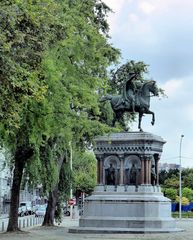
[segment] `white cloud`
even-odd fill
[[[164,89],[168,97],[160,101],[152,97],[150,109],[155,113],[156,121],[154,126],[151,126],[151,115],[144,114],[142,125],[143,130],[151,132],[164,138],[168,142],[164,145],[163,154],[163,158],[167,159],[170,157],[178,156],[179,143],[181,134],[185,135],[183,142],[183,156],[190,156],[193,158],[193,133],[191,126],[193,123],[193,70],[192,63],[193,49],[192,45],[193,39],[193,27],[192,29],[193,16],[192,12],[193,6],[193,0],[171,0],[167,1],[159,0],[130,0],[126,1],[110,0],[104,0],[109,2],[109,5],[116,13],[111,15],[111,24],[114,24],[111,28],[112,42],[115,47],[121,49],[123,58],[123,64],[128,59],[132,59],[136,61],[143,61],[149,65],[150,77],[157,80],[160,87]],[[187,159],[183,159],[183,166],[193,166],[193,160]],[[131,128],[136,132],[138,118]],[[178,159],[175,159],[167,162],[173,162],[178,161]]]
[[[119,27],[119,20],[121,16],[122,12],[122,10],[125,4],[127,4],[131,1],[133,0],[118,0],[120,1],[114,0],[103,0],[103,1],[106,5],[110,7],[113,12],[114,13],[109,13],[108,20],[108,22],[110,26],[110,31],[111,33],[116,32]]]
[[[193,121],[193,104],[189,105],[186,107],[186,109],[187,119],[191,121]]]
[[[120,1],[114,0],[103,0],[103,2],[113,10],[113,11],[118,12],[120,11],[125,2],[129,2],[125,0],[118,0]]]
[[[148,21],[144,20],[143,22],[141,19],[137,14],[131,13],[128,15],[127,22],[126,20],[122,28],[124,27],[123,31],[125,30],[130,31],[131,35],[133,35],[135,38],[137,34],[138,35],[141,36],[143,34],[151,34],[152,28],[151,30],[151,26]],[[145,42],[148,39],[144,39]]]
[[[183,84],[183,81],[182,80],[172,79],[168,81],[161,86],[165,91],[166,95],[169,97],[176,95],[178,95],[177,91],[178,92],[180,91]]]
[[[128,44],[126,50],[135,57],[137,52],[141,52],[141,56],[145,55],[145,58],[155,57],[160,64],[160,68],[165,69],[162,72],[163,77],[169,78],[176,77],[186,69],[190,67],[190,62],[192,57],[193,51],[190,45],[192,45],[193,37],[193,32],[191,24],[193,20],[192,10],[193,6],[193,0],[185,0],[182,2],[178,0],[162,1],[164,0],[128,0],[130,1],[124,0],[119,1],[117,0],[108,0],[108,2],[115,12],[114,14],[110,15],[110,21],[111,29],[110,33],[118,43],[117,47],[122,49],[121,45],[123,41]],[[185,64],[186,59],[188,59],[187,63]],[[173,77],[171,73],[175,74]]]
[[[149,14],[153,12],[155,9],[155,5],[149,1],[140,1],[139,6],[139,7],[145,14]],[[155,4],[155,1],[154,2]]]
[[[139,23],[139,18],[136,14],[132,13],[130,14],[129,15],[129,19],[132,23],[137,24]]]

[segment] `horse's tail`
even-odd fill
[[[104,96],[103,95],[100,99],[100,102],[104,102],[105,101],[113,99],[112,98],[112,96],[108,94]]]

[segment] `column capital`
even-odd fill
[[[117,155],[120,160],[124,160],[125,156],[124,154],[119,154]]]
[[[139,156],[140,160],[144,160],[144,156],[146,155],[140,154]]]
[[[144,160],[150,160],[148,161],[152,160],[153,156],[150,154],[143,154],[145,155],[142,154],[138,156],[141,158],[139,159]]]
[[[97,160],[101,160],[105,157],[104,156],[103,154],[98,155],[97,153],[96,158]]]
[[[155,154],[154,157],[155,160],[158,161],[160,160],[161,156],[161,154]]]

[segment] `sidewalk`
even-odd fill
[[[124,239],[135,240],[137,239],[140,240],[183,240],[181,239],[192,240],[193,238],[193,220],[189,219],[188,220],[184,219],[180,221],[177,219],[177,227],[185,229],[184,232],[173,233],[155,234],[123,234],[74,234],[68,233],[68,227],[73,226],[78,226],[78,220],[73,220],[66,216],[60,226],[52,227],[37,227],[31,228],[26,229],[26,232],[20,233],[8,233],[0,234],[0,239],[3,240],[34,240],[32,239],[41,240],[91,240],[95,239],[116,240]]]

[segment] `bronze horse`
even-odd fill
[[[111,106],[115,114],[112,125],[114,126],[116,121],[119,121],[122,117],[124,113],[125,112],[134,113],[133,110],[139,113],[138,129],[142,132],[141,123],[141,122],[143,114],[152,114],[152,119],[151,124],[154,125],[155,121],[155,117],[154,112],[153,112],[149,110],[150,104],[150,92],[151,94],[152,92],[153,96],[158,96],[158,89],[155,81],[146,81],[146,82],[142,84],[141,88],[139,89],[138,93],[135,94],[135,103],[134,108],[130,105],[132,105],[130,101],[125,102],[122,95],[107,95],[102,97],[100,101],[102,102],[105,101],[110,100]]]

